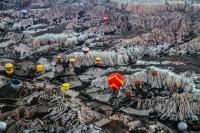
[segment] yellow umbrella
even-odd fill
[[[75,64],[76,60],[74,57],[70,57],[69,60],[70,65],[71,64]]]
[[[9,63],[8,62],[5,66],[6,73],[10,75],[14,73],[14,71],[13,64]]]
[[[36,67],[37,72],[42,72],[44,70],[44,66],[42,64],[38,64]]]
[[[63,83],[62,88],[62,89],[66,91],[70,89],[70,84],[68,83]]]
[[[180,81],[176,81],[175,84],[176,84],[176,88],[180,88],[181,86],[181,85]]]
[[[95,60],[95,64],[97,65],[101,64],[102,60],[100,57],[96,57]]]

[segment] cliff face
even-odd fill
[[[4,22],[5,17],[2,18],[0,26],[1,26],[2,30],[15,29],[21,29],[22,26],[24,29],[35,22],[44,21],[51,25],[54,24],[64,23],[66,26],[64,30],[68,33],[74,31],[78,32],[87,31],[94,32],[98,32],[106,34],[111,34],[133,32],[128,34],[133,38],[133,41],[135,36],[138,36],[135,38],[141,38],[139,42],[140,45],[148,44],[149,45],[160,43],[179,44],[183,43],[190,40],[198,35],[200,31],[200,17],[199,19],[200,12],[198,6],[193,6],[189,3],[183,3],[173,4],[168,1],[154,1],[154,3],[151,1],[135,1],[127,3],[129,1],[118,1],[114,0],[110,1],[100,0],[102,1],[81,0],[77,1],[71,0],[72,1],[60,0],[57,1],[53,0],[35,0],[13,1],[7,1],[7,6],[12,5],[20,7],[24,6],[30,9],[28,13],[28,17],[25,19],[17,19],[18,22],[13,25],[8,25],[8,23],[13,21],[12,19],[8,19]],[[12,18],[16,18],[16,16],[22,17],[21,11],[17,10],[9,14]],[[109,22],[102,22],[102,18],[104,15],[108,15],[110,19]],[[35,16],[32,18],[29,16]]]
[[[190,11],[194,9],[199,7],[195,7],[191,4],[187,2],[179,2],[175,3],[167,1],[157,0],[141,1],[143,0],[133,1],[124,2],[116,0],[112,0],[112,6],[121,10],[125,10],[134,13],[139,13],[146,14],[162,12],[170,11],[181,11],[179,10],[186,11]]]
[[[175,44],[176,43],[183,43],[184,40],[188,38],[191,34],[195,34],[200,32],[199,26],[200,22],[198,17],[195,16],[199,16],[199,8],[191,5],[187,3],[172,4],[166,3],[158,5],[150,5],[140,4],[123,3],[114,1],[113,3],[112,1],[112,6],[106,11],[107,10],[102,8],[101,7],[102,11],[101,17],[103,14],[103,12],[110,12],[107,14],[112,14],[111,17],[111,22],[104,26],[99,29],[101,29],[112,31],[116,30],[121,32],[125,32],[129,30],[131,28],[135,30],[146,30],[146,32],[150,32],[150,34],[153,34],[154,39],[163,42],[163,41],[169,43]],[[98,13],[94,12],[94,16],[100,13],[98,9]],[[119,12],[123,12],[124,13],[119,13]],[[151,35],[150,38],[152,37]]]

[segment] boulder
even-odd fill
[[[78,81],[74,82],[69,82],[70,86],[71,84],[71,89],[79,88],[82,87],[83,83],[82,85],[82,82]]]
[[[74,98],[78,96],[79,94],[80,93],[72,90],[66,90],[68,91],[63,91],[64,94],[71,97],[72,98]]]
[[[87,75],[81,75],[79,76],[78,76],[81,81],[81,82],[85,83],[89,83],[90,81],[90,80]]]
[[[111,96],[111,94],[104,94],[92,93],[94,94],[89,94],[92,98],[97,100],[98,101],[108,103],[109,100]]]
[[[107,119],[103,119],[95,123],[96,126],[101,127],[104,125],[105,125],[111,122],[111,120]]]

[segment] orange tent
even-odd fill
[[[120,87],[124,84],[125,80],[124,76],[118,73],[114,73],[110,75],[109,74],[107,81],[108,79],[108,83],[111,88],[115,91],[119,91]]]

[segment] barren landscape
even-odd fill
[[[0,132],[4,133],[63,133],[176,133],[200,133],[200,5],[198,0],[184,0],[177,1],[165,0],[71,0],[0,0]]]

